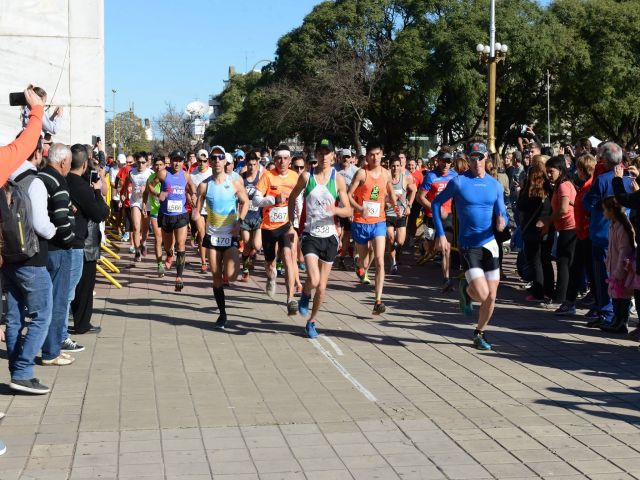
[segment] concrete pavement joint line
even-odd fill
[[[332,356],[330,352],[325,349],[316,339],[310,339],[309,341],[313,344],[315,348],[319,350],[335,367],[366,399],[372,402],[377,402],[376,397],[359,382]]]
[[[324,339],[334,350],[337,356],[344,356],[344,354],[336,342],[335,342],[328,336],[323,334],[319,336]]]

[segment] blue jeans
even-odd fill
[[[53,303],[51,279],[45,267],[25,266],[6,264],[2,269],[7,296],[6,333],[6,341],[10,372],[12,380],[28,380],[34,377],[33,372],[36,357],[44,342],[49,330]],[[25,325],[24,319],[27,314],[31,319],[25,336],[21,337],[21,331]]]
[[[69,302],[69,290],[71,259],[71,250],[55,250],[49,251],[48,258],[47,270],[50,276],[52,285],[53,302],[51,322],[48,333],[42,348],[42,360],[51,360],[57,358],[60,354],[62,333],[65,323],[65,319],[68,314]]]
[[[606,282],[608,277],[605,261],[608,249],[592,245],[593,272],[593,283],[592,288],[594,291],[596,302],[596,307],[603,320],[607,322],[612,322],[614,317],[613,310],[613,306],[609,296]]]
[[[82,276],[84,260],[84,249],[79,249],[75,248],[70,250],[71,254],[70,274],[69,293],[69,300],[66,314],[64,318],[64,325],[62,331],[61,344],[69,337],[68,330],[68,324],[70,305],[73,300],[74,300],[76,287]]]

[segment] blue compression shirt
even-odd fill
[[[507,224],[508,220],[503,197],[503,189],[500,183],[487,173],[482,178],[473,176],[472,172],[468,171],[449,181],[445,189],[436,196],[432,204],[433,219],[437,237],[445,236],[441,215],[440,207],[448,200],[453,198],[458,219],[459,235],[459,247],[470,248],[483,246],[494,238],[492,223],[494,218],[501,214]]]

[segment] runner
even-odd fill
[[[198,189],[199,185],[209,180],[213,172],[210,166],[208,157],[205,150],[200,150],[198,156],[198,165],[190,174],[190,189],[192,197],[192,205],[196,205],[198,194]],[[197,244],[201,263],[200,272],[207,273],[207,250],[204,245],[203,241],[205,234],[206,223],[205,218],[201,215],[207,215],[206,206],[203,206],[199,216],[193,215],[192,230],[197,233]],[[215,151],[219,153],[224,153],[217,150]],[[211,153],[215,153],[212,149]]]
[[[262,239],[260,226],[261,222],[262,212],[260,208],[253,205],[253,200],[260,177],[260,167],[258,161],[258,157],[255,152],[250,152],[245,163],[246,171],[241,175],[248,197],[251,201],[248,211],[241,225],[241,236],[243,244],[242,261],[242,281],[246,282],[249,280],[250,270],[253,265],[254,254],[262,248]]]
[[[162,231],[163,243],[168,256],[164,266],[169,269],[174,258],[173,245],[175,239],[176,257],[176,272],[175,291],[180,292],[184,286],[182,279],[186,258],[185,246],[187,234],[187,228],[189,221],[189,216],[185,207],[187,194],[186,190],[190,180],[189,175],[183,168],[185,157],[183,152],[175,149],[170,155],[171,165],[169,169],[158,171],[153,181],[148,184],[152,190],[159,182],[161,186],[161,192],[159,196],[160,204],[158,223]]]
[[[384,262],[386,233],[385,192],[388,196],[392,207],[398,214],[399,210],[396,201],[396,197],[392,186],[390,173],[382,168],[381,163],[383,152],[382,145],[375,143],[370,143],[366,149],[366,165],[358,171],[354,177],[348,193],[354,212],[352,227],[352,235],[358,251],[357,268],[357,274],[361,281],[368,282],[366,269],[370,263],[371,256],[375,259],[376,265],[374,315],[384,313],[386,308],[382,300],[385,273]],[[374,252],[370,255],[369,247],[371,241]]]
[[[422,210],[422,204],[418,201],[414,201],[412,205],[408,220],[407,231],[409,239],[408,246],[413,249],[415,243],[415,237],[418,226],[418,220],[421,216]],[[408,162],[408,171],[414,180],[417,191],[419,191],[419,189],[422,184],[424,176],[418,167],[416,160],[412,158]]]
[[[351,229],[352,217],[339,217],[339,233],[341,245],[340,248],[340,255],[337,262],[337,269],[349,270],[353,268],[353,264],[347,266],[346,261],[347,257],[353,262],[352,253],[350,256],[351,244],[350,246],[351,234]],[[337,172],[344,178],[347,189],[348,190],[358,169],[354,162],[354,156],[352,156],[350,148],[341,150],[341,169]],[[340,205],[341,207],[345,205]]]
[[[288,315],[295,315],[298,310],[298,302],[294,299],[295,285],[294,267],[295,255],[291,248],[291,235],[294,231],[288,215],[288,204],[289,196],[297,181],[298,175],[288,168],[291,161],[291,152],[287,144],[278,146],[274,155],[275,169],[264,173],[257,184],[253,202],[255,206],[262,207],[262,218],[261,229],[267,279],[266,292],[271,298],[275,298],[276,292],[276,273],[275,269],[276,251],[276,245],[282,250],[285,263],[285,269]]]
[[[418,260],[418,264],[423,264],[432,259],[437,253],[432,203],[439,193],[443,191],[451,180],[458,175],[451,168],[453,158],[451,150],[448,146],[443,146],[436,155],[436,168],[425,175],[418,196],[418,200],[423,206],[425,210],[424,224],[425,228],[424,255]],[[442,206],[440,212],[448,242],[453,241],[452,201],[447,201]],[[449,291],[452,287],[449,274],[450,247],[442,251],[443,291]]]
[[[149,218],[147,214],[147,207],[143,197],[145,192],[148,179],[153,174],[152,170],[148,168],[146,154],[142,153],[135,154],[135,165],[130,171],[125,181],[124,192],[131,192],[129,197],[132,228],[133,244],[135,251],[135,262],[141,262],[141,256],[146,256],[146,248],[145,244],[148,236],[149,228]]]
[[[396,195],[397,204],[400,209],[398,215],[389,202],[387,205],[386,215],[387,237],[387,244],[392,264],[389,274],[396,274],[398,271],[397,260],[396,262],[397,253],[401,251],[406,238],[407,223],[407,219],[416,195],[417,190],[412,176],[408,174],[402,164],[401,158],[398,156],[391,160],[391,180],[394,191]]]
[[[214,146],[211,151],[210,157],[213,164],[213,175],[199,184],[197,191],[197,201],[193,209],[193,217],[198,223],[201,218],[201,212],[204,208],[207,212],[206,225],[206,231],[202,244],[207,248],[210,266],[213,279],[213,291],[219,313],[215,328],[224,329],[227,323],[226,303],[223,277],[235,282],[239,271],[239,235],[240,226],[245,219],[249,206],[249,200],[242,181],[234,178],[225,173],[227,162],[224,149],[219,146]],[[238,200],[241,204],[239,213],[238,211]]]
[[[156,177],[158,172],[166,169],[164,155],[154,157],[153,172],[150,176],[147,182],[147,187],[144,196],[144,203],[149,206],[149,217],[154,236],[154,249],[157,265],[158,276],[163,278],[165,271],[165,266],[162,260],[162,232],[158,224],[158,216],[160,205],[159,197],[161,192],[161,186],[158,182],[153,188],[150,184]]]
[[[442,206],[451,199],[455,202],[459,227],[459,244],[465,276],[460,283],[460,306],[465,315],[472,315],[472,300],[480,303],[478,324],[474,332],[473,344],[476,348],[482,350],[491,350],[492,346],[486,339],[484,331],[493,313],[500,278],[499,257],[499,247],[493,235],[493,221],[495,217],[497,231],[503,231],[508,221],[503,196],[503,189],[499,182],[485,172],[485,162],[488,156],[486,144],[479,142],[470,142],[467,149],[470,162],[470,170],[450,180],[446,187],[431,203],[437,239],[437,248],[443,251],[449,251],[449,244],[445,232],[441,212]]]
[[[306,317],[309,313],[309,303],[312,289],[315,289],[312,311],[305,328],[308,338],[314,338],[318,336],[315,325],[316,319],[324,298],[326,288],[331,269],[338,250],[338,237],[334,215],[347,218],[353,212],[349,205],[345,182],[342,176],[336,174],[336,170],[331,166],[335,156],[333,144],[328,140],[323,138],[316,146],[315,150],[317,165],[306,172],[301,173],[291,195],[294,199],[302,192],[305,203],[305,216],[304,231],[301,240],[307,273],[307,278],[305,282],[298,307],[300,314]],[[289,203],[289,219],[294,215],[295,204]],[[340,199],[342,207],[335,207],[337,199]]]

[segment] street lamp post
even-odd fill
[[[495,41],[495,0],[491,0],[490,9],[490,45],[477,44],[476,48],[480,61],[484,63],[488,64],[488,148],[491,154],[496,152],[495,142],[496,138],[495,133],[496,84],[497,68],[497,63],[504,60],[508,50],[508,46]]]

